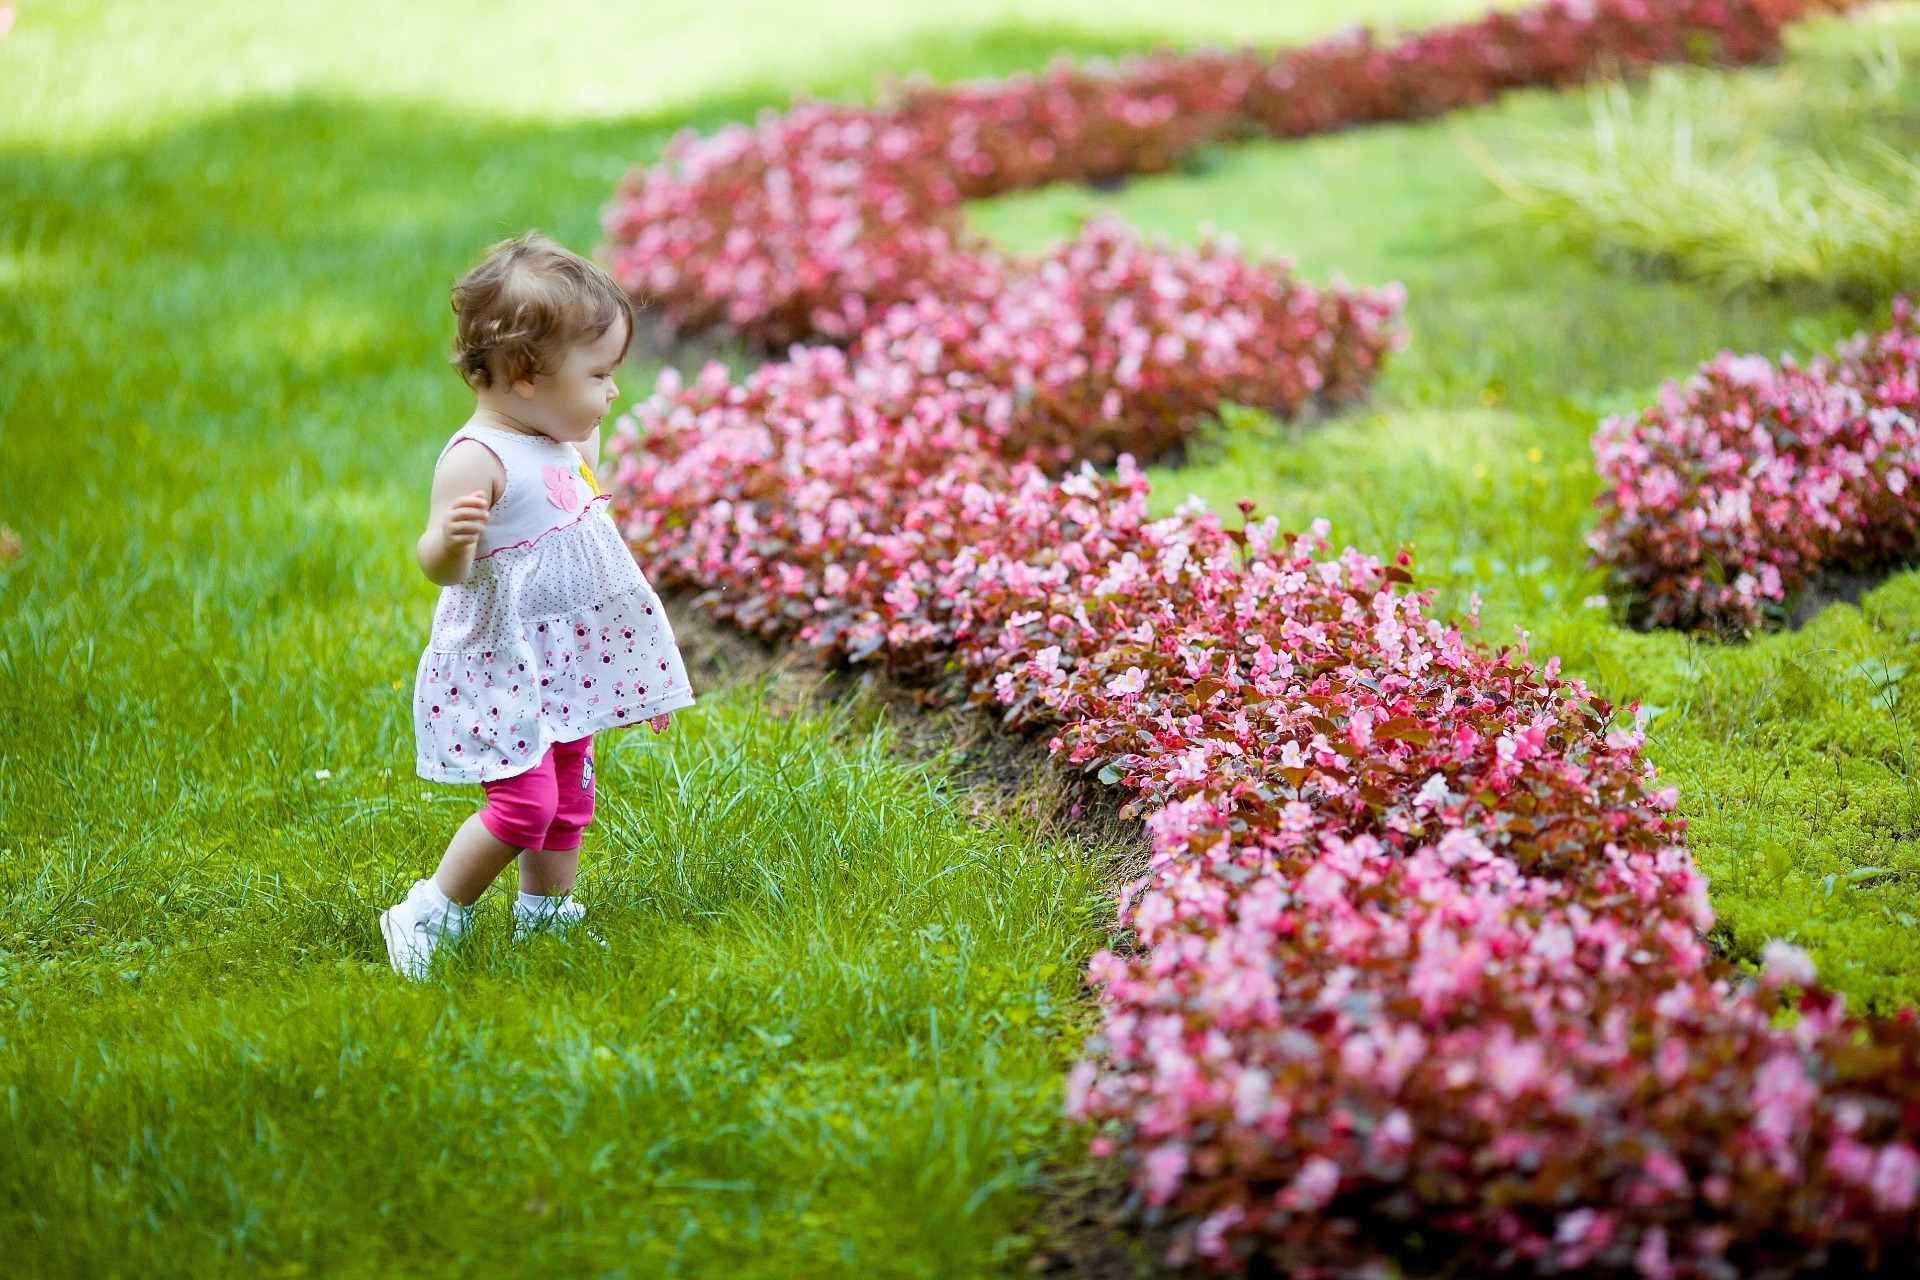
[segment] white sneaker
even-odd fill
[[[441,909],[427,898],[427,882],[423,880],[414,883],[405,899],[381,914],[379,921],[393,969],[402,976],[414,980],[425,979],[433,954],[442,943],[456,940],[466,932],[468,918],[466,910],[455,903]]]
[[[569,896],[544,898],[539,906],[530,906],[517,898],[512,908],[515,941],[524,941],[540,930],[550,930],[556,933],[565,933],[580,925],[586,913],[586,907]],[[583,928],[579,932],[599,945],[604,946],[606,942],[590,931]]]

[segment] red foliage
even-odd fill
[[[1631,1270],[1650,1278],[1782,1274],[1822,1264],[1836,1245],[1911,1261],[1920,1185],[1920,1034],[1911,1018],[1863,1023],[1817,987],[1806,956],[1776,943],[1757,982],[1710,959],[1706,890],[1632,721],[1519,646],[1491,649],[1429,613],[1404,554],[1389,564],[1260,522],[1229,531],[1201,508],[1149,520],[1144,481],[1124,454],[1115,477],[1047,474],[1063,455],[1158,447],[1222,391],[1281,409],[1361,385],[1388,343],[1396,298],[1307,289],[1211,247],[1187,255],[1147,249],[1105,226],[1030,272],[981,256],[953,274],[926,238],[855,308],[833,291],[886,258],[855,253],[865,193],[792,205],[836,230],[839,258],[791,289],[778,273],[812,250],[773,234],[766,260],[701,258],[706,289],[731,270],[750,282],[737,324],[810,316],[864,331],[852,351],[808,347],[734,385],[716,365],[686,388],[671,374],[615,435],[617,516],[656,581],[701,587],[714,610],[753,632],[802,638],[826,656],[954,681],[1016,729],[1047,732],[1062,758],[1132,789],[1154,832],[1155,865],[1120,901],[1141,950],[1091,966],[1105,1025],[1069,1081],[1069,1109],[1129,1161],[1146,1202],[1176,1223],[1176,1258],[1230,1267],[1263,1252],[1299,1276],[1379,1274],[1378,1246],[1411,1228],[1457,1244],[1492,1268]],[[1298,98],[1301,124],[1437,110],[1507,84],[1579,75],[1562,41],[1604,29],[1616,56],[1667,56],[1710,31],[1729,57],[1771,48],[1777,14],[1752,3],[1620,3],[1558,6],[1419,38],[1480,68],[1448,91],[1395,89],[1396,61],[1356,40],[1300,55],[1333,86]],[[1109,164],[1108,108],[1065,73],[1052,123],[1093,166]],[[1904,336],[1857,352],[1854,393],[1885,398],[1910,385]],[[1173,116],[1214,108],[1176,98],[1168,114],[1139,117],[1168,156],[1187,143]],[[732,190],[742,209],[794,189],[756,179]],[[848,137],[843,117],[833,153],[912,143]],[[989,184],[1008,161],[968,165],[967,181]],[[704,244],[693,215],[660,234]],[[977,150],[1017,129],[975,126]],[[1094,118],[1075,134],[1060,123],[1069,106]]]
[[[1724,353],[1683,384],[1668,383],[1652,409],[1604,423],[1593,438],[1598,470],[1610,487],[1595,500],[1603,516],[1589,544],[1631,601],[1635,618],[1645,624],[1731,632],[1759,625],[1825,570],[1866,571],[1912,559],[1920,520],[1920,349],[1909,304],[1901,299],[1887,331],[1855,341],[1805,367]]]
[[[670,329],[689,330],[720,322],[773,349],[814,336],[849,341],[891,305],[923,297],[974,298],[1023,265],[997,256],[962,228],[960,200],[1053,182],[1166,170],[1200,143],[1258,132],[1291,137],[1379,121],[1413,119],[1487,101],[1504,89],[1571,84],[1597,71],[1675,60],[1757,61],[1777,52],[1780,23],[1804,7],[1795,0],[1555,0],[1540,7],[1431,30],[1383,47],[1364,31],[1269,57],[1252,52],[1158,53],[1101,70],[1058,63],[1039,76],[959,86],[908,85],[874,109],[811,102],[705,138],[676,136],[659,165],[630,175],[604,217],[614,272],[637,296],[656,304]]]

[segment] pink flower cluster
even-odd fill
[[[673,140],[660,164],[629,176],[604,218],[614,273],[634,294],[657,304],[668,328],[686,332],[720,322],[771,349],[814,336],[850,341],[896,302],[982,297],[1028,266],[996,255],[963,229],[961,200],[1056,181],[1165,170],[1201,143],[1258,132],[1296,136],[1376,121],[1417,118],[1486,101],[1507,88],[1573,83],[1597,70],[1705,57],[1748,63],[1778,51],[1780,24],[1808,6],[1801,0],[1552,0],[1543,6],[1422,33],[1382,47],[1365,30],[1269,57],[1249,51],[1164,52],[1102,68],[1058,63],[1041,75],[952,87],[909,83],[872,108],[807,102],[703,139],[688,133]]]
[[[1269,520],[1230,531],[1198,506],[1149,520],[1146,483],[1126,456],[1112,480],[1085,469],[1057,480],[1005,451],[988,383],[886,382],[898,371],[821,348],[734,386],[713,366],[689,389],[672,379],[619,430],[617,512],[650,574],[703,588],[722,613],[763,634],[799,634],[831,656],[882,661],[909,675],[957,678],[1016,729],[1048,731],[1063,758],[1134,789],[1155,835],[1155,866],[1121,903],[1140,950],[1096,957],[1092,970],[1106,1024],[1069,1084],[1071,1114],[1102,1125],[1096,1149],[1125,1151],[1147,1201],[1178,1222],[1181,1256],[1228,1267],[1261,1250],[1302,1274],[1352,1272],[1409,1226],[1479,1251],[1490,1266],[1635,1268],[1644,1277],[1716,1277],[1813,1263],[1838,1245],[1869,1255],[1914,1238],[1920,1177],[1920,1027],[1847,1018],[1799,952],[1777,947],[1757,988],[1709,958],[1706,888],[1682,843],[1675,794],[1638,758],[1643,738],[1589,690],[1514,646],[1491,650],[1429,614],[1405,563],[1329,551],[1324,529],[1288,538]]]
[[[1209,239],[1193,250],[1147,245],[1115,218],[1098,218],[1027,272],[1005,276],[989,297],[957,301],[929,296],[895,308],[862,335],[855,354],[862,366],[908,365],[924,377],[938,373],[950,387],[960,378],[1011,396],[989,414],[989,423],[1009,452],[1033,451],[1057,464],[1076,458],[1111,463],[1122,451],[1153,459],[1182,443],[1223,400],[1292,417],[1311,401],[1333,409],[1364,396],[1385,354],[1401,346],[1402,288],[1353,289],[1339,282],[1321,290],[1296,282],[1285,260],[1247,261],[1230,238]]]
[[[1644,625],[1735,631],[1755,627],[1825,570],[1871,570],[1912,559],[1920,526],[1920,345],[1908,302],[1896,301],[1889,330],[1856,340],[1805,367],[1724,353],[1683,384],[1667,384],[1652,409],[1603,423],[1593,440],[1598,469],[1608,488],[1598,497],[1602,520],[1589,540],[1597,562],[1610,567]]]
[[[1500,1268],[1623,1270],[1655,1279],[1791,1272],[1839,1256],[1910,1261],[1920,1220],[1920,1025],[1848,1018],[1799,951],[1775,945],[1757,984],[1710,959],[1706,890],[1633,722],[1518,644],[1492,650],[1430,612],[1404,554],[1388,563],[1249,519],[1232,531],[1195,503],[1155,520],[1130,453],[1158,453],[1225,395],[1285,411],[1361,389],[1395,334],[1396,295],[1307,289],[1218,245],[1172,253],[1103,223],[1039,264],[1011,264],[961,243],[956,201],[1008,185],[1153,167],[1249,121],[1286,133],[1441,110],[1518,83],[1560,82],[1596,65],[1690,54],[1702,41],[1730,59],[1764,55],[1796,3],[1599,0],[1495,17],[1381,50],[1356,37],[1276,60],[1159,57],[1102,74],[1057,68],[1038,81],[945,91],[911,87],[879,112],[811,105],[705,142],[680,141],[668,165],[629,187],[610,222],[629,287],[660,294],[675,324],[728,323],[767,342],[817,333],[858,339],[850,350],[802,347],[738,384],[712,365],[689,387],[672,375],[617,428],[615,513],[647,572],[755,634],[802,639],[830,660],[877,661],[997,707],[1010,729],[1045,732],[1062,758],[1134,791],[1154,835],[1155,863],[1120,903],[1139,947],[1091,966],[1105,1026],[1069,1080],[1069,1110],[1129,1161],[1145,1202],[1177,1224],[1177,1255],[1228,1268],[1259,1252],[1300,1276],[1377,1273],[1381,1247],[1414,1227]],[[1906,337],[1850,352],[1826,381],[1893,404]],[[1111,479],[1063,461],[1118,456]]]
[[[715,365],[685,388],[670,374],[609,444],[626,455],[617,507],[629,542],[660,581],[711,590],[718,615],[768,636],[793,632],[834,656],[864,657],[879,647],[890,626],[863,606],[866,574],[884,571],[848,558],[864,539],[901,534],[900,564],[915,559],[912,536],[923,508],[944,512],[953,484],[1018,487],[1016,461],[1055,470],[1073,456],[1110,460],[1125,451],[1154,456],[1179,443],[1221,397],[1290,414],[1312,396],[1333,403],[1359,395],[1398,336],[1399,291],[1318,290],[1289,280],[1279,264],[1251,265],[1224,244],[1179,251],[1144,246],[1120,224],[1101,220],[1029,275],[1015,278],[988,301],[899,305],[852,349],[796,346],[787,361],[765,366],[737,386]]]

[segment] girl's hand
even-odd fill
[[[652,718],[647,722],[656,734],[662,733],[671,726],[672,717],[670,712]]]
[[[475,545],[489,521],[491,503],[487,492],[478,490],[453,501],[446,510],[441,521],[441,535],[450,547],[466,548]]]

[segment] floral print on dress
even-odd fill
[[[420,660],[414,697],[419,774],[434,781],[466,783],[500,780],[532,769],[550,746],[608,729],[640,723],[694,703],[671,627],[608,515],[605,496],[582,497],[574,467],[539,467],[542,487],[509,482],[509,491],[548,508],[583,512],[578,519],[482,556],[467,582],[443,589],[435,614],[432,637]],[[509,446],[503,460],[511,468],[516,455]]]

